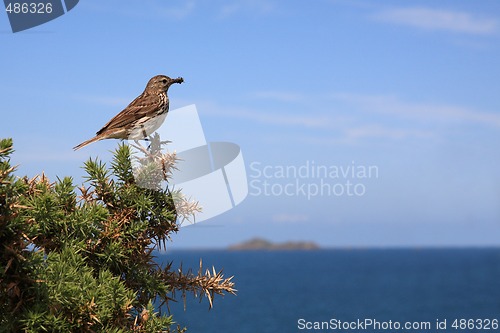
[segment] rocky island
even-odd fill
[[[320,249],[319,245],[313,242],[301,241],[291,241],[280,243],[274,243],[264,239],[259,238],[255,238],[241,243],[232,245],[227,248],[230,250],[315,250]]]

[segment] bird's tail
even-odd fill
[[[78,145],[72,148],[75,150],[75,151],[87,145],[100,140],[103,138],[100,136],[96,136],[92,138],[83,142]]]

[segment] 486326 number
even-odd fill
[[[52,7],[52,3],[48,2],[49,3],[19,3],[15,2],[13,3],[9,3],[6,7],[6,12],[10,14],[12,13],[17,14],[48,14],[52,13],[53,8]]]
[[[459,330],[497,330],[499,327],[499,323],[498,319],[455,319],[452,324],[452,328]]]

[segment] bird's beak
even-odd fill
[[[178,83],[180,84],[184,82],[184,79],[181,77],[179,77],[175,79],[172,79],[171,83],[173,84],[174,83]]]

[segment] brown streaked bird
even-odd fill
[[[72,148],[77,150],[91,143],[105,139],[122,139],[137,140],[146,138],[160,127],[168,112],[169,108],[169,99],[167,93],[170,86],[175,83],[184,83],[182,76],[174,79],[164,75],[157,75],[150,79],[143,93],[135,99],[123,110],[114,117],[96,133],[96,136]]]

